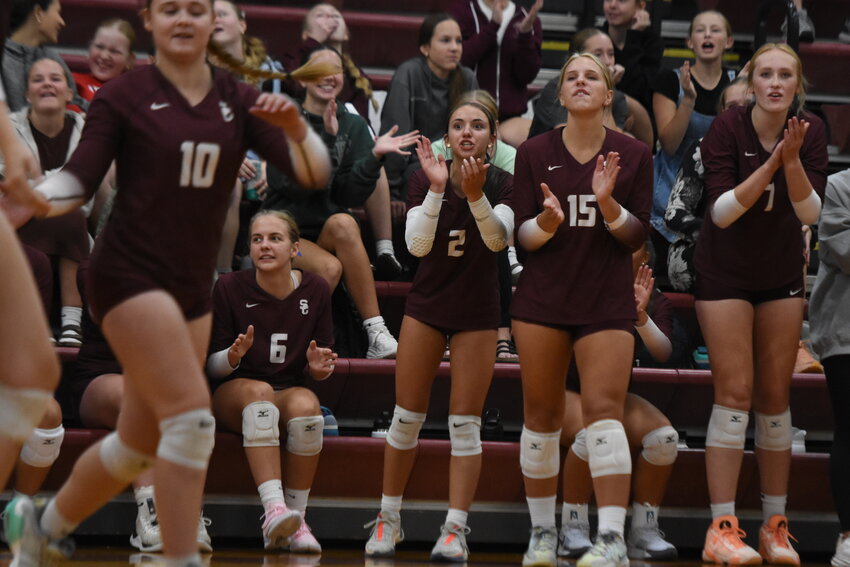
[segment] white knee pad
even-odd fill
[[[790,409],[786,409],[783,413],[776,415],[767,415],[756,412],[755,444],[757,448],[773,451],[782,451],[789,450],[792,445],[792,429]]]
[[[18,443],[24,443],[41,420],[47,407],[48,401],[52,396],[51,392],[39,389],[21,388],[10,387],[0,383],[0,435],[7,437]]]
[[[677,447],[679,438],[677,431],[672,426],[665,426],[654,430],[643,437],[642,442],[642,455],[645,460],[651,464],[657,466],[663,466],[672,465],[676,460],[678,449]]]
[[[323,438],[324,419],[321,415],[313,416],[299,417],[291,419],[287,422],[287,437],[286,450],[292,454],[302,456],[311,456],[319,454],[322,450]]]
[[[585,428],[582,428],[576,435],[571,448],[574,454],[583,461],[587,462],[589,458],[587,446],[587,433]]]
[[[124,444],[116,432],[111,432],[101,441],[99,452],[101,463],[109,474],[116,479],[128,483],[132,481],[141,473],[154,465],[154,458],[133,449]]]
[[[449,415],[448,420],[452,456],[470,456],[482,453],[482,448],[480,435],[481,423],[481,418],[477,416],[467,415]]]
[[[520,441],[520,463],[523,476],[534,479],[547,479],[558,475],[560,463],[560,430],[554,432],[540,433],[530,430],[523,426]]]
[[[52,429],[44,429],[38,428],[34,429],[32,433],[22,447],[20,454],[20,459],[25,463],[33,467],[42,468],[50,467],[55,462],[59,455],[65,432],[63,425],[57,427]]]
[[[280,413],[275,404],[265,401],[257,401],[249,404],[242,409],[242,419],[243,447],[280,446],[280,441],[279,423]]]
[[[202,470],[206,469],[215,441],[215,419],[208,408],[189,411],[163,420],[159,424],[161,437],[157,450],[157,457],[176,464],[195,469]]]
[[[415,448],[418,443],[418,436],[427,414],[412,412],[396,405],[394,411],[393,418],[387,436],[387,443],[398,450],[409,450]]]
[[[627,438],[622,423],[613,419],[603,419],[590,424],[587,428],[587,444],[591,476],[595,478],[603,476],[629,474],[631,473],[631,456]]]
[[[706,446],[733,449],[744,449],[746,432],[749,417],[748,412],[737,410],[714,404],[709,422],[706,439]]]

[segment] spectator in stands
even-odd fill
[[[423,137],[416,145],[422,169],[410,176],[406,240],[410,253],[422,259],[406,302],[396,372],[396,404],[385,447],[381,508],[365,548],[366,557],[393,557],[396,543],[403,539],[400,516],[402,498],[415,461],[419,434],[427,413],[431,387],[446,345],[450,341],[452,383],[448,417],[451,447],[449,509],[439,537],[431,553],[431,561],[467,562],[468,512],[476,490],[482,464],[481,415],[493,372],[498,321],[497,252],[505,247],[514,223],[511,209],[512,175],[488,163],[488,154],[496,140],[495,109],[477,101],[462,98],[449,115],[446,142],[454,157],[448,162],[432,153],[429,139]]]
[[[623,535],[630,483],[631,461],[622,419],[634,348],[633,328],[636,317],[631,256],[647,239],[652,177],[651,151],[645,144],[604,127],[604,114],[613,97],[613,80],[607,66],[590,53],[571,55],[561,72],[560,98],[569,113],[565,126],[530,139],[518,149],[513,205],[517,217],[519,245],[528,252],[512,303],[513,330],[519,355],[523,387],[524,424],[520,442],[520,459],[533,530],[523,563],[527,565],[555,565],[558,532],[555,523],[555,504],[560,460],[558,448],[564,414],[563,379],[574,355],[581,378],[583,419],[588,434],[589,462],[600,512],[599,535],[594,546],[577,563],[583,567],[607,560],[611,566],[628,563]]]
[[[88,516],[110,500],[143,471],[154,466],[165,563],[177,567],[198,566],[197,523],[207,465],[214,442],[215,424],[203,368],[212,320],[210,289],[226,202],[246,149],[253,146],[306,185],[325,186],[330,165],[325,147],[300,116],[297,107],[283,95],[261,94],[207,63],[207,50],[214,27],[213,3],[184,0],[149,0],[143,13],[145,27],[152,32],[157,54],[156,63],[114,79],[94,99],[78,149],[62,170],[31,189],[21,187],[8,194],[32,213],[59,215],[80,206],[94,191],[114,159],[121,188],[109,221],[94,250],[87,285],[91,314],[101,325],[127,377],[118,429],[90,448],[79,458],[62,488],[44,507],[18,496],[5,520],[21,526],[20,540],[9,543],[17,551],[15,561],[39,565],[66,549],[65,537]]]
[[[831,563],[835,567],[850,567],[850,487],[846,481],[850,476],[850,417],[847,412],[850,401],[850,343],[847,331],[850,315],[847,311],[850,306],[850,234],[850,169],[829,176],[819,227],[820,266],[809,303],[809,315],[811,326],[811,343],[824,367],[833,408],[834,430],[830,459],[830,483],[841,531]]]
[[[660,506],[677,452],[678,434],[664,414],[644,398],[628,392],[625,403],[624,426],[633,454],[642,449],[633,474],[632,519],[628,540],[628,557],[637,560],[673,560],[677,558],[677,549],[666,540],[658,525]],[[568,373],[566,396],[566,406],[560,444],[570,448],[564,461],[562,522],[557,553],[562,557],[581,557],[591,546],[588,507],[592,494],[592,479],[587,463],[589,453],[582,418],[579,377],[574,361]],[[636,358],[641,357],[640,366],[652,366],[652,362],[665,363],[673,352],[673,309],[668,299],[656,292],[651,268],[647,264],[649,257],[648,243],[633,254],[634,290],[638,318],[634,327],[640,341],[636,341]]]
[[[212,382],[214,414],[226,429],[242,434],[246,457],[263,505],[265,519],[262,528],[265,549],[286,549],[300,553],[321,553],[321,547],[304,519],[309,495],[322,447],[323,419],[317,396],[304,386],[305,379],[324,380],[331,376],[337,356],[334,352],[329,289],[326,282],[316,275],[292,269],[292,261],[299,252],[299,227],[288,213],[262,210],[250,222],[250,253],[255,269],[220,275],[213,292],[214,320],[207,370]],[[286,431],[285,476],[281,474],[280,428]]]
[[[52,58],[41,58],[33,63],[28,72],[26,99],[29,104],[10,116],[16,132],[48,176],[56,171],[67,161],[77,146],[84,124],[84,118],[79,114],[65,109],[73,94],[63,68]],[[57,340],[60,347],[79,347],[81,343],[80,323],[82,303],[77,285],[76,273],[79,262],[88,256],[90,246],[84,211],[76,210],[68,214],[48,219],[33,219],[18,229],[19,238],[26,244],[52,257],[58,258],[58,274],[61,296],[61,327]],[[47,312],[52,313],[52,306],[46,305]],[[0,172],[6,164],[0,162]]]
[[[449,111],[465,91],[479,88],[473,71],[461,65],[463,47],[460,27],[455,19],[444,13],[427,15],[419,29],[419,48],[422,56],[411,59],[399,65],[390,84],[382,111],[380,133],[384,134],[394,128],[402,132],[418,130],[420,134],[432,140],[442,137],[446,132]],[[384,164],[393,198],[405,200],[407,178],[418,166],[415,156],[389,155]]]
[[[527,111],[528,95],[528,85],[536,78],[542,63],[542,27],[537,15],[543,4],[543,0],[535,0],[529,8],[519,6],[511,0],[455,0],[451,8],[451,13],[460,25],[463,38],[462,64],[475,70],[480,87],[490,92],[495,98],[499,109],[500,135],[505,142],[516,147],[527,138],[530,121],[521,117]]]
[[[713,521],[706,534],[703,561],[735,564],[757,562],[799,564],[799,556],[789,542],[788,520],[785,513],[791,457],[792,426],[789,405],[791,377],[797,351],[804,306],[801,225],[817,222],[826,179],[827,155],[824,122],[804,110],[805,85],[800,58],[785,44],[768,44],[756,51],[750,63],[749,83],[755,98],[755,105],[730,108],[715,119],[700,146],[712,222],[703,223],[694,257],[697,274],[695,295],[697,316],[708,349],[714,383],[714,403],[706,439],[706,466]],[[744,543],[735,512],[735,497],[751,406],[755,412],[755,440],[764,518],[759,535],[759,553]]]
[[[605,126],[633,136],[652,147],[653,143],[652,124],[648,113],[640,102],[615,87],[612,103],[605,111]],[[566,122],[567,113],[559,98],[559,78],[555,77],[547,83],[533,102],[534,116],[529,134],[532,137],[560,126]],[[624,68],[615,61],[613,44],[610,37],[604,32],[596,28],[586,28],[574,34],[571,44],[575,51],[581,53],[585,52],[593,54],[608,66],[616,87],[618,81],[623,76]]]
[[[303,105],[303,114],[314,130],[322,136],[331,154],[334,167],[329,184],[319,190],[306,189],[275,168],[269,168],[270,188],[263,207],[289,211],[299,224],[305,236],[294,266],[323,277],[334,290],[342,277],[360,315],[369,340],[367,358],[393,358],[398,344],[388,330],[380,314],[373,276],[358,224],[346,208],[362,205],[374,189],[380,173],[381,163],[387,155],[410,153],[402,149],[415,143],[417,131],[395,136],[397,129],[392,129],[373,141],[364,118],[337,104],[336,97],[343,85],[340,53],[330,47],[320,46],[308,56],[307,61],[327,63],[335,66],[338,72],[313,83],[305,83],[306,95]]]
[[[57,43],[59,31],[66,25],[60,14],[61,9],[60,0],[12,0],[12,12],[10,20],[11,35],[5,41],[2,65],[2,77],[6,92],[8,108],[15,112],[26,105],[27,72],[34,61],[47,57],[59,63],[68,79],[74,97],[71,103],[73,109],[79,110],[87,107],[86,101],[76,94],[76,87],[70,71],[61,56],[48,45]]]
[[[601,29],[611,37],[614,45],[614,59],[624,68],[623,75],[617,83],[619,89],[639,101],[648,112],[652,113],[652,102],[651,83],[660,69],[664,44],[660,36],[652,29],[648,13],[645,9],[646,0],[603,0],[603,9],[606,19]]]
[[[664,277],[667,273],[666,261],[669,245],[675,235],[663,223],[672,187],[686,153],[693,143],[704,136],[719,109],[718,100],[725,89],[735,77],[735,71],[723,67],[723,55],[733,44],[732,30],[726,17],[718,11],[710,10],[698,13],[690,23],[687,46],[694,51],[696,61],[692,66],[687,59],[679,69],[661,71],[655,78],[652,86],[653,114],[660,144],[654,160],[654,174],[653,205],[651,217],[653,245],[662,261],[658,267]]]
[[[692,142],[688,150],[684,152],[681,165],[674,181],[664,216],[664,221],[667,231],[674,235],[668,250],[667,261],[667,268],[670,287],[675,291],[692,293],[695,279],[695,270],[693,264],[693,256],[700,228],[705,215],[706,197],[704,190],[704,169],[700,153],[701,138]],[[719,108],[721,112],[733,106],[747,106],[750,102],[751,96],[747,76],[739,76],[726,87],[720,95]]]
[[[112,18],[101,23],[97,29],[89,45],[87,60],[90,73],[72,73],[79,95],[87,101],[91,101],[98,89],[110,80],[133,68],[135,61],[135,55],[133,51],[135,40],[135,32],[131,24],[124,19]]]

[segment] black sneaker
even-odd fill
[[[390,253],[384,253],[378,255],[375,262],[375,279],[381,281],[392,281],[398,278],[402,272],[402,266],[394,255]]]

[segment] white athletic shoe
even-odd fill
[[[37,504],[26,495],[19,495],[9,502],[3,514],[4,537],[14,555],[9,567],[50,567],[72,555],[74,550],[74,542],[68,537],[58,540],[50,540],[47,535],[42,532],[39,526],[39,521],[47,502],[40,500]]]
[[[850,567],[850,536],[845,537],[840,535],[837,540],[835,553],[830,562],[833,567]]]
[[[146,553],[162,551],[162,539],[158,522],[156,509],[152,495],[143,499],[143,502],[137,503],[137,514],[135,526],[135,532],[130,537],[130,544],[137,549]]]
[[[557,551],[558,557],[579,558],[593,545],[590,539],[590,528],[589,523],[578,521],[569,521],[562,524],[559,536],[559,541]]]
[[[264,541],[264,549],[269,550],[282,548],[287,545],[289,536],[295,533],[302,524],[302,517],[298,511],[288,509],[285,505],[281,503],[273,506],[265,515],[265,520],[262,526],[263,537]]]
[[[653,525],[637,528],[632,528],[628,536],[628,557],[637,560],[647,560],[651,561],[664,560],[676,560],[678,556],[677,549],[669,542],[664,539],[664,533],[660,530],[657,525]]]
[[[301,525],[298,529],[290,538],[289,545],[289,551],[293,553],[314,554],[320,554],[322,550],[321,546],[313,534],[306,521],[302,521]]]
[[[430,559],[433,562],[450,562],[465,563],[468,559],[469,554],[465,536],[470,532],[470,528],[466,526],[462,527],[448,523],[441,526],[441,534],[431,552]]]
[[[365,547],[365,554],[367,558],[390,558],[394,556],[395,552],[395,545],[404,540],[404,535],[401,528],[400,515],[395,513],[380,512],[375,520],[364,525],[364,528],[372,528],[370,535]]]
[[[556,527],[546,527],[536,526],[531,528],[531,534],[528,547],[523,557],[522,563],[523,567],[556,567],[557,563],[556,551],[558,539],[558,532]]]
[[[629,567],[629,559],[627,553],[627,547],[622,535],[614,532],[605,532],[598,535],[594,544],[577,562],[577,567]]]
[[[211,543],[211,538],[206,528],[211,525],[212,521],[203,515],[202,511],[199,520],[197,535],[197,539],[199,551],[208,553],[213,551]]]
[[[386,327],[387,326],[383,326],[369,336],[369,345],[367,351],[366,358],[371,359],[380,359],[395,358],[399,344]]]

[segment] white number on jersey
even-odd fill
[[[202,143],[196,144],[190,141],[186,141],[181,144],[182,160],[180,183],[180,187],[208,188],[212,186],[218,161],[220,156],[220,145],[211,143]]]
[[[768,212],[773,210],[775,191],[775,186],[772,182],[765,188],[765,192],[769,192],[768,201],[764,211]]]
[[[272,333],[270,341],[270,363],[283,363],[285,359],[287,346],[286,348],[285,342],[288,338],[288,334],[284,333]]]
[[[593,227],[596,223],[596,209],[590,204],[596,202],[596,195],[588,194],[584,194],[578,195],[572,194],[567,197],[569,211],[568,215],[569,219],[569,226],[574,227]]]
[[[449,235],[450,238],[448,246],[448,256],[455,257],[460,257],[464,254],[464,250],[461,248],[465,242],[465,229],[460,229],[458,230],[450,230]]]

